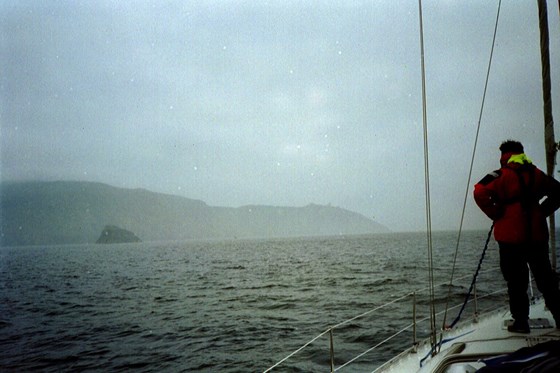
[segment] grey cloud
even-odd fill
[[[235,1],[173,2],[125,2],[103,1],[82,4],[62,1],[39,4],[31,1],[0,5],[2,68],[8,73],[0,79],[2,100],[1,148],[2,180],[35,179],[79,179],[179,194],[215,205],[236,206],[247,204],[295,205],[327,203],[357,211],[395,229],[421,229],[423,225],[423,193],[422,118],[417,4],[388,1],[362,2],[273,2],[269,5]],[[436,227],[452,229],[462,202],[490,48],[496,4],[485,1],[469,2],[428,2],[424,3],[429,137]],[[496,165],[496,147],[503,138],[515,137],[525,142],[530,155],[542,165],[542,112],[538,47],[534,4],[504,4],[474,174],[480,176]],[[486,221],[469,203],[469,226],[485,226]],[[559,36],[552,34],[552,46],[557,45]],[[553,25],[559,15],[550,10]]]

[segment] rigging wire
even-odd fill
[[[435,321],[436,323],[435,304],[434,275],[433,268],[433,244],[431,224],[431,210],[429,172],[429,157],[427,114],[426,83],[424,49],[423,24],[422,5],[422,0],[419,0],[419,17],[421,65],[422,87],[423,130],[424,146],[424,167],[426,218],[427,232],[428,265],[429,279],[430,314],[430,326],[431,334],[430,338],[432,347],[436,346],[437,343]]]
[[[494,224],[492,224],[487,236],[486,242],[478,264],[477,268],[473,277],[468,291],[464,301],[460,310],[454,321],[448,326],[445,326],[445,329],[452,329],[456,325],[459,320],[469,300],[471,294],[476,283],[477,277],[480,272],[481,266],[483,261],[491,239],[491,235],[494,228]],[[447,307],[445,311],[447,313]]]
[[[488,85],[492,63],[498,27],[501,7],[501,0],[499,0],[497,10],[493,36],[487,70],[481,105],[478,120],[474,144],[471,159],[466,188],[464,198],[459,228],[453,261],[451,275],[450,284],[448,291],[443,319],[442,328],[445,328],[447,315],[447,312],[449,305],[451,289],[453,282],[459,248],[463,226],[466,208],[471,182],[474,163],[476,152],[484,109]]]

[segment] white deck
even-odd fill
[[[524,347],[533,346],[539,343],[560,338],[560,330],[555,328],[555,324],[550,313],[544,309],[544,302],[541,301],[531,307],[531,334],[512,333],[507,331],[506,324],[510,319],[509,311],[505,310],[482,318],[477,322],[469,324],[444,333],[443,340],[448,342],[442,343],[441,350],[436,356],[425,360],[421,368],[420,361],[430,354],[430,345],[425,343],[419,346],[417,352],[407,351],[399,357],[379,368],[376,372],[470,372],[475,370],[469,370],[485,366],[481,363],[477,363],[481,358],[509,353]]]

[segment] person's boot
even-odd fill
[[[513,324],[509,325],[507,329],[508,329],[509,332],[518,333],[528,334],[530,333],[530,329],[529,325],[528,320],[514,320]],[[558,328],[558,324],[557,322],[557,326]]]

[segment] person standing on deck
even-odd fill
[[[500,267],[508,288],[509,304],[514,323],[508,327],[509,332],[529,333],[529,300],[527,292],[529,278],[528,265],[532,272],[539,290],[543,295],[546,305],[553,315],[557,328],[560,328],[560,292],[556,275],[552,269],[549,258],[549,234],[546,218],[560,207],[560,183],[537,168],[524,153],[523,145],[518,141],[508,140],[500,145],[501,156],[500,160],[501,168],[485,176],[474,188],[474,199],[479,207],[494,223],[494,236],[499,245]]]

